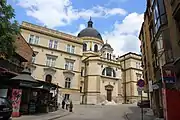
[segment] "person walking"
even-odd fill
[[[69,100],[66,100],[66,109],[67,111],[70,103]]]
[[[64,109],[65,104],[65,100],[63,100],[62,103],[62,109]]]
[[[71,100],[69,107],[69,112],[72,112],[73,110],[73,104]]]

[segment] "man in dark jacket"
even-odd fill
[[[62,109],[64,109],[65,104],[65,100],[63,100],[62,103]]]

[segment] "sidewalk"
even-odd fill
[[[69,111],[61,109],[58,110],[54,112],[50,112],[45,114],[29,115],[23,115],[20,117],[16,118],[12,118],[12,120],[53,120],[57,119],[61,117],[67,116],[67,115],[71,114]]]
[[[165,120],[161,118],[157,118],[153,115],[153,111],[150,109],[144,109],[143,120]],[[141,114],[138,110],[138,112],[130,113],[126,113],[125,117],[126,117],[127,120],[141,120]]]

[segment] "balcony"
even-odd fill
[[[12,72],[19,73],[23,70],[23,67],[14,63],[7,60],[4,60],[0,59],[0,67],[7,69],[7,70]]]

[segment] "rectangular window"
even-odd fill
[[[163,38],[161,33],[160,35],[156,42],[157,46],[158,53],[162,52],[164,50],[163,43]]]
[[[75,46],[69,45],[69,44],[66,46],[67,52],[72,53],[74,54],[75,52]]]
[[[53,40],[49,40],[49,48],[52,48],[53,44]]]
[[[75,46],[72,46],[71,49],[71,53],[74,53],[75,51]]]
[[[65,69],[68,70],[73,70],[74,64],[74,62],[66,61],[65,65]]]
[[[55,66],[56,58],[48,56],[47,57],[46,66],[53,67]]]
[[[58,43],[58,41],[54,41],[54,49],[57,49]]]
[[[154,3],[153,7],[154,19],[154,26],[155,24],[154,32],[157,33],[158,29],[159,31],[160,26],[167,23],[167,18],[165,10],[164,1],[165,0],[156,0]]]
[[[30,35],[29,39],[29,43],[32,44],[33,44],[34,39],[34,35]]]
[[[29,39],[29,43],[32,44],[38,44],[39,42],[39,38],[40,40],[39,36],[31,35],[30,33]]]
[[[39,42],[39,36],[35,36],[35,39],[34,44],[38,44]]]
[[[70,51],[71,53],[70,48],[71,47],[68,43],[67,48],[67,52],[69,52],[70,54]]]

